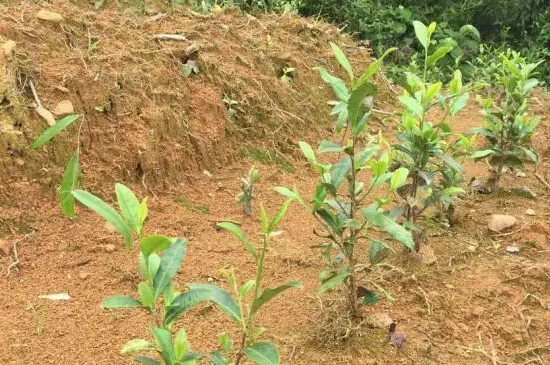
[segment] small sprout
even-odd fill
[[[245,178],[242,178],[242,191],[237,197],[237,201],[243,204],[243,209],[245,214],[250,215],[252,212],[252,205],[251,203],[254,198],[253,194],[253,190],[254,184],[259,181],[259,176],[258,169],[253,165]]]
[[[193,74],[199,74],[200,70],[197,61],[193,59],[189,59],[181,68],[181,74],[185,77],[189,77]]]
[[[283,75],[279,78],[285,83],[289,83],[293,80],[294,76],[295,68],[291,67],[284,67],[282,71],[283,71]]]

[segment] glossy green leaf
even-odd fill
[[[180,268],[183,259],[187,250],[187,240],[180,238],[172,239],[172,244],[163,253],[159,269],[156,274],[153,281],[153,286],[155,290],[155,297],[158,297],[166,288],[171,282],[173,278]]]
[[[262,293],[253,303],[251,309],[251,315],[254,315],[260,308],[274,297],[288,289],[293,288],[303,288],[302,284],[296,281],[292,281],[288,283],[274,288],[266,288]]]
[[[141,230],[140,228],[139,209],[140,203],[136,196],[129,188],[122,184],[118,183],[115,186],[115,191],[119,207],[124,218],[129,224],[134,231],[139,234]]]
[[[229,363],[219,352],[215,352],[215,353],[210,354],[210,360],[211,360],[213,365],[229,365]]]
[[[462,173],[463,169],[461,165],[455,161],[452,157],[448,156],[443,156],[442,159],[445,164],[453,170],[457,172]]]
[[[139,205],[138,212],[138,218],[139,226],[142,227],[144,223],[147,218],[148,215],[147,198],[146,196]]]
[[[183,359],[184,357],[187,353],[189,349],[189,343],[187,339],[187,335],[184,329],[183,328],[178,331],[174,340],[174,351],[176,359],[179,360]]]
[[[362,116],[364,111],[368,109],[364,106],[364,101],[367,96],[375,96],[377,91],[377,87],[374,83],[366,82],[354,90],[353,90],[350,96],[348,104],[348,116],[352,130],[353,131],[357,132],[357,126]]]
[[[441,82],[437,82],[437,83],[432,84],[428,87],[424,96],[424,100],[423,102],[425,105],[430,103],[437,95],[441,89],[442,88],[442,84]]]
[[[490,156],[494,155],[497,153],[493,150],[491,150],[487,149],[489,150],[484,150],[476,151],[470,155],[470,158],[475,159],[481,159]]]
[[[274,190],[278,193],[290,199],[301,202],[303,201],[295,189],[295,191],[289,189],[285,187],[275,187]]]
[[[161,365],[161,363],[154,359],[147,356],[137,356],[133,358],[135,361],[148,365]]]
[[[468,93],[463,93],[465,94],[462,94],[454,100],[451,106],[450,111],[450,112],[452,116],[456,116],[467,104],[469,97]]]
[[[260,214],[262,226],[262,228],[264,232],[267,232],[269,224],[268,219],[267,213],[263,204],[264,203],[260,203]]]
[[[427,58],[427,63],[428,67],[434,66],[436,62],[447,55],[452,49],[452,47],[447,46],[444,46],[440,47],[432,54]]]
[[[404,245],[411,250],[415,249],[415,244],[411,233],[401,225],[397,223],[387,216],[380,212],[374,211],[369,211],[363,208],[362,213],[365,219],[374,226],[383,230],[386,232],[396,240]]]
[[[348,269],[344,269],[337,272],[330,273],[327,277],[322,277],[321,284],[318,290],[320,294],[333,289],[337,286],[342,284],[348,277],[350,273]]]
[[[409,175],[409,171],[408,169],[404,167],[400,167],[392,173],[391,181],[390,184],[390,188],[391,190],[395,190],[406,184]]]
[[[131,246],[133,240],[130,226],[126,222],[112,207],[99,198],[88,192],[81,190],[75,190],[71,192],[75,199],[85,206],[92,210],[112,224],[117,232],[121,234],[124,238],[127,248]]]
[[[259,342],[243,349],[248,359],[260,365],[279,365],[280,361],[279,354],[277,347],[271,343],[265,342]]]
[[[289,199],[282,203],[277,212],[269,224],[267,231],[268,234],[272,233],[277,227],[286,214],[288,207],[291,202],[291,200]]]
[[[347,58],[339,46],[331,42],[330,45],[335,56],[340,65],[342,66],[347,73],[350,79],[351,80],[355,79],[354,78],[353,70]]]
[[[257,254],[255,249],[253,245],[249,242],[244,232],[240,228],[240,227],[235,224],[231,222],[221,222],[216,225],[219,227],[234,235],[238,239],[239,239],[247,251],[255,258],[257,258]]]
[[[148,276],[144,276],[151,282],[153,281],[155,276],[159,269],[160,268],[161,260],[160,256],[156,254],[152,254],[147,258],[148,262]]]
[[[166,365],[172,365],[176,359],[174,349],[172,343],[171,337],[171,333],[167,330],[163,328],[156,327],[152,326],[151,330],[155,339],[157,346],[161,353],[161,355]]]
[[[323,140],[320,144],[318,151],[320,153],[337,152],[341,152],[345,149],[344,148],[341,144],[335,142]]]
[[[350,173],[351,169],[351,160],[349,156],[345,156],[334,166],[331,175],[331,182],[336,190],[346,178],[346,176]]]
[[[77,151],[71,158],[64,172],[62,181],[60,186],[59,193],[59,198],[61,205],[61,209],[64,215],[70,218],[76,217],[75,210],[75,199],[72,194],[72,191],[76,189],[79,183],[80,177],[79,154]]]
[[[41,146],[56,136],[74,122],[81,116],[78,115],[69,115],[58,121],[52,126],[47,129],[36,139],[31,143],[31,148],[35,149]]]
[[[363,73],[355,83],[353,87],[358,87],[371,79],[379,70],[383,63],[383,61],[388,55],[397,50],[397,48],[391,48],[386,50],[383,55],[379,57],[376,61],[372,62]]]
[[[242,322],[242,315],[238,305],[231,296],[231,295],[224,290],[214,285],[208,284],[189,284],[188,286],[189,290],[181,294],[173,300],[172,304],[168,308],[164,320],[164,324],[165,326],[176,320],[178,316],[200,303],[206,301],[212,301],[233,319],[240,323]]]
[[[148,341],[143,339],[133,339],[126,343],[121,350],[121,354],[130,354],[138,351],[142,351],[155,350],[155,346]]]
[[[428,50],[430,41],[428,32],[428,28],[422,22],[414,20],[413,24],[415,31],[416,36],[419,41],[422,45],[426,51]]]
[[[322,68],[314,68],[319,71],[322,79],[328,84],[330,85],[333,91],[338,98],[343,101],[347,101],[349,97],[349,93],[344,81],[328,73],[326,69]]]
[[[145,236],[141,238],[139,243],[140,245],[141,252],[147,257],[153,253],[163,251],[168,248],[172,244],[172,240],[165,236]]]
[[[155,296],[153,288],[147,283],[141,282],[138,287],[138,292],[140,300],[143,306],[150,309],[154,309],[155,305]]]
[[[537,163],[538,159],[537,153],[532,149],[524,147],[521,147],[521,149],[525,155],[531,162],[536,163]]]
[[[424,110],[421,104],[414,98],[410,96],[404,95],[399,97],[399,100],[410,112],[419,117],[422,117],[424,113]]]
[[[113,296],[106,299],[101,304],[104,309],[109,309],[130,308],[141,308],[142,306],[140,302],[128,296],[118,295],[117,296]]]
[[[301,141],[300,140],[299,145],[299,146],[307,160],[313,165],[317,164],[316,163],[316,159],[314,151],[308,143]]]

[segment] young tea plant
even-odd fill
[[[358,298],[365,295],[358,290],[358,274],[355,267],[367,258],[360,258],[357,249],[362,242],[370,243],[370,256],[373,263],[378,259],[380,253],[388,245],[379,239],[376,233],[380,229],[399,242],[412,250],[414,244],[411,233],[392,219],[387,213],[392,194],[405,183],[408,173],[407,168],[400,168],[392,173],[388,171],[391,153],[388,143],[379,136],[379,144],[362,145],[368,131],[368,123],[377,90],[377,86],[370,81],[381,65],[381,59],[371,64],[360,77],[356,77],[348,60],[338,46],[331,44],[334,53],[338,61],[347,73],[350,81],[347,85],[343,80],[330,74],[324,69],[319,69],[321,76],[332,88],[340,100],[332,114],[339,114],[336,130],[344,134],[342,143],[330,141],[322,141],[317,152],[321,154],[332,153],[337,155],[338,163],[324,163],[319,161],[312,147],[305,142],[300,142],[300,147],[307,160],[317,171],[321,178],[315,190],[311,207],[304,203],[296,190],[280,187],[276,189],[279,193],[299,202],[309,210],[323,228],[323,232],[314,232],[319,236],[326,240],[324,257],[328,258],[329,266],[320,275],[321,285],[319,291],[323,292],[343,284],[347,289],[347,298],[349,310],[354,319],[360,318]],[[380,189],[387,184],[388,188],[385,192]]]
[[[77,188],[80,181],[80,167],[79,163],[80,149],[80,129],[79,127],[77,138],[77,145],[76,150],[67,165],[64,172],[62,181],[60,185],[58,193],[61,209],[64,215],[70,218],[75,218],[75,200],[71,193],[75,189]],[[32,142],[31,148],[36,149],[40,147],[58,135],[72,124],[79,119],[80,115],[68,115],[55,123],[47,129]]]
[[[208,284],[188,284],[183,292],[178,290],[174,278],[180,268],[187,251],[187,241],[182,238],[172,238],[160,235],[143,235],[143,226],[148,214],[147,201],[145,197],[140,203],[134,193],[122,184],[117,184],[115,188],[122,217],[109,205],[93,195],[81,190],[75,190],[73,194],[75,198],[114,225],[117,230],[124,238],[127,244],[131,244],[132,232],[137,234],[140,249],[139,264],[142,280],[137,289],[137,299],[130,296],[118,295],[107,298],[101,304],[106,309],[137,308],[147,310],[155,320],[151,328],[152,335],[155,340],[155,344],[143,339],[135,339],[128,342],[122,349],[122,354],[133,354],[137,352],[157,352],[165,365],[195,365],[200,354],[190,352],[190,348],[183,328],[172,336],[172,325],[184,313],[201,302],[208,301],[213,302],[233,319],[238,321],[242,320],[241,308],[226,291],[214,285]],[[160,365],[161,362],[149,356],[142,355],[134,357],[136,361],[146,364]]]
[[[273,343],[258,340],[265,330],[257,326],[255,320],[257,314],[262,307],[277,295],[291,288],[302,288],[301,284],[295,280],[274,288],[263,288],[262,283],[266,256],[269,246],[270,238],[281,234],[276,229],[285,215],[291,200],[287,200],[281,206],[273,218],[269,219],[264,207],[260,203],[260,212],[262,225],[261,244],[259,250],[250,242],[245,234],[236,224],[229,222],[222,222],[217,225],[232,234],[239,239],[247,251],[256,262],[256,277],[240,285],[235,274],[232,269],[227,272],[229,282],[236,296],[242,317],[237,320],[242,334],[240,340],[237,344],[235,361],[227,360],[231,353],[234,343],[225,333],[220,336],[220,342],[222,346],[222,351],[211,354],[211,359],[214,365],[227,365],[231,364],[238,365],[244,362],[245,357],[254,362],[261,365],[277,365],[281,362],[277,347]]]
[[[254,185],[259,181],[259,176],[258,169],[253,165],[245,178],[242,178],[242,191],[237,197],[237,201],[243,205],[243,209],[245,214],[250,215],[252,212],[252,200],[254,199],[253,192]]]
[[[424,48],[424,75],[420,77],[407,71],[404,95],[400,96],[399,100],[404,109],[399,123],[397,136],[399,143],[393,146],[399,152],[395,157],[395,165],[391,168],[404,167],[408,169],[407,183],[397,190],[405,202],[394,209],[394,216],[405,215],[408,227],[416,234],[420,234],[421,230],[416,224],[417,218],[423,215],[427,208],[437,204],[448,217],[453,210],[452,197],[464,192],[459,186],[462,181],[462,166],[454,159],[465,155],[475,140],[461,135],[453,139],[452,129],[446,118],[455,116],[466,106],[468,94],[463,87],[461,71],[456,70],[450,83],[448,92],[444,92],[442,81],[431,83],[426,81],[427,70],[452,49],[446,46],[441,47],[430,54],[431,37],[436,28],[435,22],[427,26],[415,20],[414,25],[417,38]],[[431,111],[438,106],[444,113],[442,117],[434,117]],[[416,239],[416,249],[419,249],[420,239]]]
[[[501,66],[496,78],[503,90],[502,101],[497,103],[491,99],[482,100],[483,113],[485,120],[485,127],[474,130],[485,137],[486,143],[483,148],[473,153],[471,157],[476,160],[488,158],[493,170],[488,186],[491,191],[498,190],[500,180],[505,166],[522,169],[525,158],[536,164],[537,155],[531,144],[531,138],[536,128],[540,122],[540,118],[531,118],[528,114],[528,99],[531,92],[539,83],[537,79],[532,77],[536,68],[543,62],[535,63],[527,63],[518,52],[509,51],[501,56]]]

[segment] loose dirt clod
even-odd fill
[[[53,112],[55,115],[60,116],[65,116],[74,113],[74,108],[72,103],[68,100],[63,100],[57,104]]]
[[[11,247],[10,243],[6,240],[0,239],[0,252],[7,256],[9,256],[11,251]]]
[[[501,232],[512,227],[517,223],[517,219],[510,215],[492,215],[489,219],[488,226],[489,230],[495,232]]]
[[[9,60],[12,58],[16,47],[16,42],[12,40],[9,40],[3,44],[2,49],[5,57]]]

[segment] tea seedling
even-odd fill
[[[404,167],[408,169],[407,183],[398,189],[399,195],[404,199],[404,203],[394,209],[393,216],[405,215],[410,229],[418,231],[416,224],[417,218],[424,214],[427,208],[437,203],[447,215],[452,212],[452,197],[463,192],[458,186],[462,181],[462,166],[454,159],[466,154],[465,150],[471,147],[476,139],[461,136],[453,141],[451,127],[446,117],[457,115],[467,103],[468,95],[464,90],[460,71],[456,71],[450,83],[448,93],[443,93],[443,82],[430,83],[426,81],[427,70],[452,49],[446,46],[440,47],[431,54],[429,52],[431,37],[436,28],[435,22],[426,27],[423,23],[414,21],[417,38],[424,48],[425,61],[423,79],[412,73],[406,72],[405,94],[398,98],[404,109],[401,120],[398,126],[399,132],[397,136],[400,142],[393,147],[400,152],[395,158],[396,162],[395,167]],[[444,111],[443,117],[435,122],[429,112],[436,107],[441,107]]]
[[[531,138],[540,121],[540,118],[531,118],[528,114],[528,98],[530,93],[539,83],[537,79],[532,77],[535,70],[542,62],[536,63],[526,63],[519,53],[509,51],[501,56],[501,65],[500,70],[496,77],[499,84],[503,89],[502,101],[498,103],[489,98],[482,101],[483,113],[486,123],[485,127],[474,130],[484,136],[487,144],[482,149],[473,153],[471,157],[476,160],[488,158],[493,170],[490,180],[490,187],[493,191],[498,189],[504,166],[523,169],[523,162],[525,158],[535,163],[537,162],[537,155],[531,144]]]
[[[93,195],[81,190],[76,190],[72,193],[75,198],[114,225],[115,229],[122,234],[128,246],[132,241],[132,233],[137,233],[140,250],[139,259],[140,272],[143,280],[138,286],[137,298],[120,295],[109,297],[102,302],[102,306],[107,309],[136,308],[146,309],[155,318],[155,324],[150,327],[156,344],[143,339],[135,339],[128,342],[122,349],[122,354],[132,354],[138,352],[157,351],[165,365],[194,365],[201,355],[191,352],[185,331],[181,329],[173,338],[171,330],[174,323],[181,315],[198,304],[205,301],[213,302],[234,320],[243,321],[241,308],[226,291],[214,285],[208,284],[188,284],[183,292],[177,290],[174,278],[180,268],[187,251],[187,241],[182,238],[171,238],[160,235],[143,235],[143,225],[148,216],[147,199],[145,198],[140,202],[132,191],[120,183],[115,188],[122,216],[106,203]],[[135,356],[136,361],[147,364],[162,364],[149,356]]]
[[[253,194],[253,190],[254,184],[259,181],[259,176],[257,168],[253,165],[245,178],[242,178],[242,191],[237,197],[237,201],[243,204],[243,209],[245,214],[250,215],[252,211],[252,207],[251,203],[254,198]]]
[[[370,242],[370,257],[373,264],[387,245],[373,235],[373,228],[380,229],[409,248],[413,248],[414,244],[411,233],[397,223],[387,214],[386,209],[391,202],[390,196],[404,184],[409,172],[406,168],[401,168],[392,173],[388,171],[391,153],[388,143],[379,136],[377,145],[371,144],[362,147],[361,142],[368,131],[368,120],[371,114],[377,87],[370,80],[380,67],[382,58],[371,64],[360,77],[356,78],[348,60],[338,46],[331,44],[335,56],[348,75],[350,81],[348,85],[342,80],[330,74],[325,69],[319,68],[322,79],[331,86],[339,100],[332,114],[339,114],[336,128],[340,133],[345,128],[343,143],[328,141],[321,142],[317,153],[336,153],[340,160],[334,164],[320,162],[311,146],[304,142],[300,142],[300,147],[305,157],[321,176],[312,200],[311,212],[323,228],[323,232],[315,232],[318,236],[328,241],[325,245],[324,255],[329,267],[320,274],[321,285],[319,291],[323,292],[344,284],[347,289],[348,307],[354,318],[359,318],[358,296],[365,296],[358,291],[358,277],[355,268],[362,261],[356,249],[364,241]],[[308,209],[296,191],[281,187],[276,189],[280,193],[300,203]],[[389,189],[384,193],[377,193],[383,185],[389,185]],[[370,179],[364,180],[366,171],[370,172]],[[375,200],[371,205],[367,204],[369,199]],[[370,194],[377,194],[374,199]]]
[[[229,282],[236,296],[242,317],[237,320],[242,333],[241,338],[237,345],[237,353],[234,361],[228,361],[226,357],[229,356],[234,343],[225,333],[220,336],[221,352],[212,353],[211,357],[213,364],[218,365],[241,364],[245,357],[254,362],[261,365],[268,364],[278,365],[280,361],[279,353],[277,348],[273,343],[257,341],[265,330],[256,326],[255,319],[257,314],[262,307],[277,295],[291,288],[303,288],[299,282],[293,281],[275,288],[262,288],[262,282],[264,271],[264,266],[270,238],[279,234],[276,229],[286,213],[291,200],[287,200],[280,207],[274,217],[269,219],[263,205],[259,205],[262,225],[261,242],[261,247],[259,251],[255,248],[241,229],[236,225],[230,222],[222,222],[217,225],[232,234],[239,239],[247,251],[256,262],[256,277],[240,285],[233,270],[226,272]]]
[[[80,148],[80,144],[79,140],[80,136],[80,129],[79,127],[77,138],[77,145],[76,150],[66,166],[60,186],[58,194],[63,214],[70,218],[75,218],[75,202],[74,198],[71,194],[72,191],[77,188],[80,181],[80,167],[79,162]],[[31,148],[36,149],[48,142],[72,124],[79,119],[80,115],[68,115],[55,123],[55,124],[47,129],[31,143]]]
[[[280,78],[281,81],[285,83],[291,83],[294,77],[295,68],[291,67],[284,67],[282,71],[283,71],[283,75]]]

